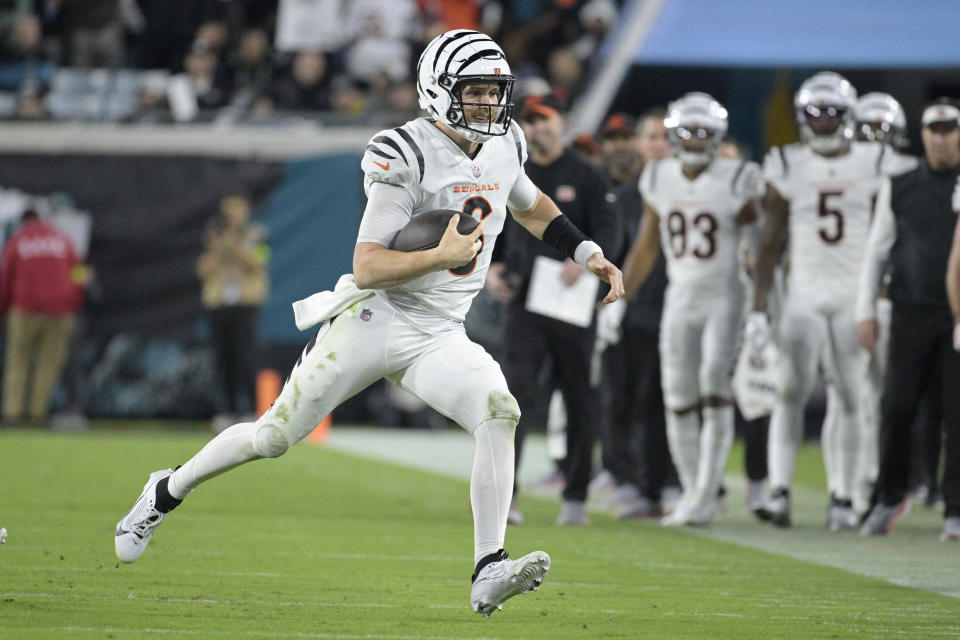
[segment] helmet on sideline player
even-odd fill
[[[899,102],[889,94],[880,92],[871,92],[861,97],[857,102],[855,111],[857,131],[857,139],[867,141],[875,141],[889,144],[898,149],[904,149],[909,146],[909,142],[905,112]]]
[[[802,140],[818,153],[834,153],[848,146],[854,137],[857,92],[850,82],[836,72],[822,71],[804,81],[795,96],[794,104],[798,126]]]
[[[703,167],[712,162],[727,132],[728,126],[728,115],[726,109],[710,95],[702,92],[692,92],[684,95],[668,105],[664,123],[666,128],[668,141],[674,154],[684,166]],[[684,142],[690,140],[707,140],[705,146],[697,150],[688,149],[684,146]]]
[[[433,39],[422,52],[417,68],[417,89],[420,106],[436,119],[448,125],[469,141],[481,144],[493,136],[504,135],[508,130],[513,117],[512,91],[515,80],[501,48],[487,35],[476,31],[460,29],[448,31]],[[493,106],[481,103],[462,102],[462,89],[467,83],[494,82],[500,86],[498,106]],[[469,122],[464,114],[464,106],[487,107],[491,111],[486,123]]]

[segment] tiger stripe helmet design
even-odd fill
[[[512,91],[515,80],[501,48],[487,35],[476,31],[462,29],[452,30],[438,36],[427,45],[419,60],[417,70],[417,88],[420,106],[434,118],[450,126],[466,139],[476,143],[484,142],[492,137],[507,134],[513,117]],[[498,105],[491,107],[486,104],[463,102],[462,93],[463,87],[472,82],[492,82],[499,86]],[[465,116],[464,106],[480,106],[489,108],[490,113],[485,122],[469,122]]]

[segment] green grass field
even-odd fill
[[[588,528],[556,528],[556,500],[526,497],[527,525],[509,530],[507,545],[515,557],[538,547],[550,552],[554,565],[541,591],[512,599],[489,620],[470,612],[469,579],[472,568],[472,527],[465,481],[350,455],[334,449],[299,445],[280,460],[255,462],[205,484],[161,528],[138,563],[119,566],[113,554],[113,528],[137,494],[149,471],[185,460],[211,436],[197,432],[92,431],[76,434],[0,430],[0,524],[9,530],[9,541],[0,548],[0,635],[1,639],[76,638],[504,638],[649,638],[744,639],[803,638],[960,638],[960,600],[684,531],[665,530],[655,523],[617,523],[600,516]],[[910,535],[879,542],[895,558],[911,553]],[[960,548],[943,544],[932,551],[960,574]],[[806,451],[799,474],[816,484],[816,454]],[[738,531],[736,523],[716,526],[719,533]],[[873,542],[845,538],[849,548]]]

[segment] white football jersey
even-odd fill
[[[724,295],[732,289],[741,287],[739,276],[739,258],[740,230],[737,221],[738,214],[748,202],[763,195],[763,184],[760,168],[756,163],[716,157],[694,181],[683,175],[681,162],[674,157],[647,163],[640,178],[640,191],[645,202],[658,213],[662,249],[667,261],[669,288],[675,297],[679,288],[690,289],[691,293],[702,296]]]
[[[872,142],[853,142],[849,152],[839,157],[826,157],[799,143],[772,148],[764,161],[764,177],[789,203],[789,271],[787,289],[789,295],[799,294],[812,300],[853,301],[856,295],[858,277],[869,232],[874,201],[883,177],[895,171],[896,156],[883,145]]]
[[[522,167],[527,158],[526,141],[520,128],[514,121],[506,135],[494,137],[484,143],[474,159],[469,158],[452,140],[428,119],[420,117],[394,129],[384,130],[375,135],[367,146],[361,163],[366,191],[373,182],[382,182],[403,187],[411,193],[415,204],[411,216],[437,209],[456,210],[484,221],[483,248],[475,260],[461,268],[433,272],[381,292],[387,301],[417,326],[432,333],[448,327],[451,321],[462,322],[475,296],[483,286],[496,239],[502,231],[507,213],[507,201],[513,187],[523,173]]]

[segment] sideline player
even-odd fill
[[[734,430],[731,382],[743,305],[743,291],[739,273],[739,246],[742,226],[757,220],[763,181],[757,163],[715,157],[726,132],[728,119],[726,109],[706,93],[688,93],[669,105],[665,124],[674,156],[648,163],[640,177],[640,189],[646,211],[636,240],[624,266],[626,292],[631,296],[650,274],[662,242],[667,262],[668,279],[660,337],[662,380],[669,447],[684,493],[674,511],[662,520],[665,525],[708,524],[716,514],[716,499]]]
[[[342,276],[334,292],[322,292],[294,305],[298,328],[321,326],[303,352],[274,405],[255,422],[236,424],[220,434],[181,467],[153,472],[138,500],[118,525],[115,541],[116,555],[125,563],[137,560],[167,513],[204,481],[250,460],[278,457],[311,432],[322,416],[368,385],[386,376],[471,432],[476,442],[470,492],[474,518],[475,568],[470,600],[474,611],[489,616],[510,597],[539,587],[550,566],[549,555],[537,550],[517,560],[509,560],[503,546],[514,475],[514,432],[520,412],[497,363],[478,345],[467,339],[462,322],[474,297],[483,286],[494,244],[509,209],[519,224],[611,284],[605,303],[623,295],[621,272],[533,184],[522,170],[527,151],[522,133],[512,119],[511,96],[514,80],[500,47],[485,34],[468,30],[451,30],[428,43],[418,63],[417,82],[420,104],[430,115],[376,134],[367,146],[362,161],[367,202],[354,255],[353,274]],[[433,209],[454,209],[483,220],[468,236],[456,233],[457,215],[452,218],[437,248],[404,254],[387,248],[391,240],[412,217]]]
[[[831,530],[854,530],[858,525],[852,502],[858,453],[861,410],[858,390],[866,373],[867,354],[856,341],[854,311],[859,272],[870,225],[872,205],[885,172],[885,145],[854,141],[854,111],[858,95],[848,80],[833,72],[820,72],[805,81],[795,96],[794,105],[803,143],[772,148],[765,159],[764,172],[768,184],[766,221],[759,250],[754,309],[747,321],[747,344],[762,345],[771,334],[765,312],[774,270],[789,227],[789,268],[786,299],[778,327],[778,396],[771,418],[769,441],[769,467],[772,495],[768,507],[775,525],[790,527],[789,493],[798,449],[802,438],[804,409],[821,365],[826,378],[828,412],[821,438],[830,498],[827,527]]]

